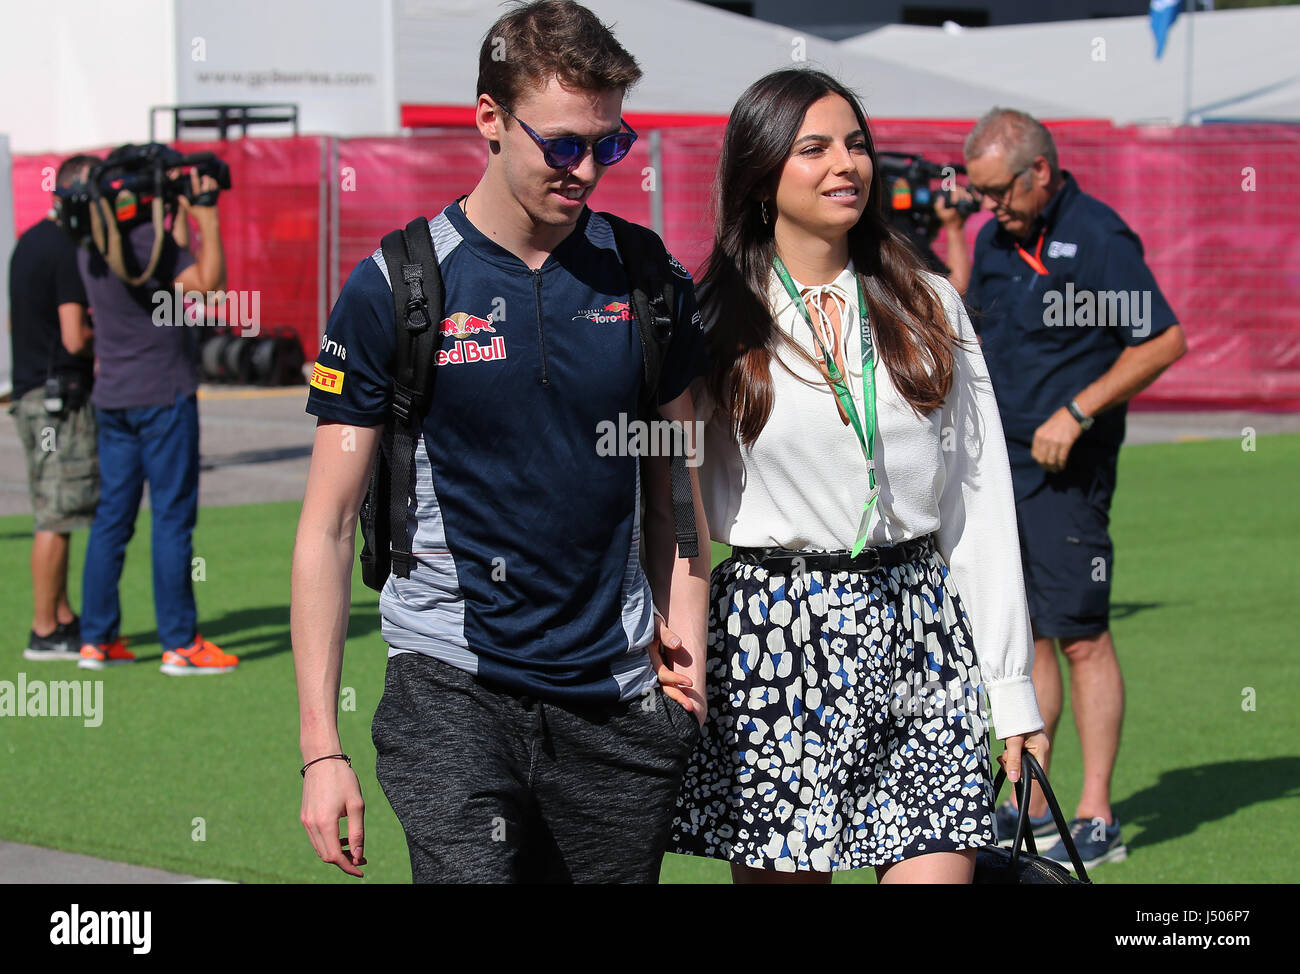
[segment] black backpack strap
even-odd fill
[[[647,418],[658,416],[658,393],[663,361],[672,337],[677,294],[667,251],[658,235],[648,228],[626,221],[610,213],[601,213],[611,226],[620,256],[629,278],[629,300],[637,323],[643,351],[644,377],[641,398],[641,413]],[[685,465],[685,449],[680,437],[673,437],[673,450],[669,464],[676,537],[679,557],[690,558],[699,555],[698,536],[689,473]]]
[[[381,247],[394,297],[396,336],[392,373],[393,377],[390,426],[392,435],[390,492],[387,505],[392,573],[408,579],[413,563],[407,531],[407,516],[413,484],[413,466],[417,431],[429,402],[436,350],[440,337],[437,325],[442,316],[443,286],[427,219],[419,216],[403,230],[395,230],[384,236]]]
[[[643,351],[644,379],[642,390],[642,404],[651,415],[657,414],[657,395],[663,360],[672,336],[676,301],[676,292],[668,262],[668,255],[660,238],[651,230],[602,211],[601,215],[610,224],[621,259],[629,278],[629,300],[637,322]]]

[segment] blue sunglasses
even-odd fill
[[[637,133],[620,117],[620,124],[626,130],[593,139],[588,139],[576,136],[563,136],[555,138],[543,138],[504,105],[497,105],[516,120],[527,134],[541,147],[546,163],[554,169],[568,169],[575,165],[585,156],[588,146],[592,148],[594,159],[598,164],[608,166],[617,163],[627,155],[637,137]]]

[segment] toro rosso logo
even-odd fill
[[[625,302],[612,302],[600,308],[584,310],[575,315],[572,320],[585,319],[597,323],[607,323],[626,322],[631,319],[631,309],[629,304]]]
[[[505,337],[497,335],[491,320],[463,312],[456,312],[440,321],[441,336],[456,339],[437,352],[437,366],[504,360],[507,356]],[[471,338],[482,331],[494,334],[486,345],[482,345]]]

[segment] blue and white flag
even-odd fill
[[[1156,56],[1159,60],[1163,54],[1169,30],[1181,11],[1183,4],[1183,0],[1150,0],[1149,12],[1151,25],[1156,43]]]

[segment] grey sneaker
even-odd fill
[[[1070,823],[1070,835],[1086,870],[1102,863],[1124,861],[1127,857],[1127,849],[1121,840],[1119,819],[1115,816],[1113,824],[1108,825],[1100,816],[1091,819],[1077,818]],[[1071,870],[1073,866],[1063,841],[1059,839],[1054,846],[1041,854]]]
[[[1013,844],[1020,811],[1008,800],[996,808],[994,818],[994,826],[997,846],[1009,848]],[[1055,823],[1049,810],[1043,817],[1030,816],[1028,822],[1029,830],[1035,840],[1052,837],[1057,834]]]

